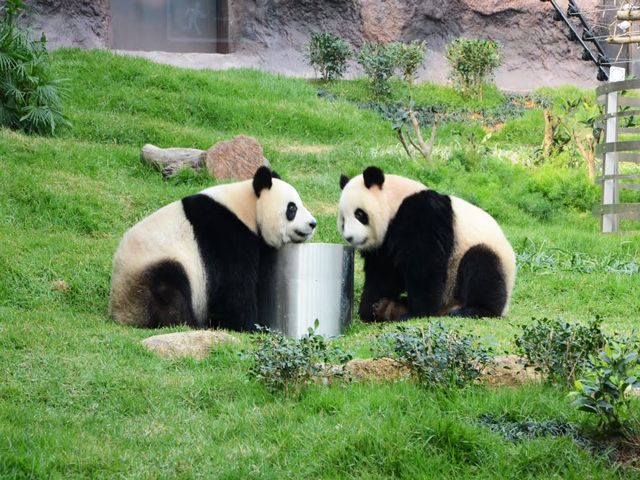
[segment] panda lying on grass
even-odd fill
[[[515,257],[513,249],[495,220],[483,210],[457,197],[440,194],[415,181],[395,175],[386,175],[378,167],[368,167],[362,174],[350,180],[343,175],[340,180],[341,192],[338,220],[338,228],[346,241],[363,253],[365,281],[359,309],[360,318],[365,321],[382,320],[398,320],[407,318],[440,315],[454,315],[472,317],[491,317],[504,315],[507,311],[515,280]]]
[[[199,328],[216,327],[238,330],[253,330],[257,320],[257,282],[261,248],[279,248],[290,242],[302,242],[311,237],[317,222],[303,205],[299,195],[293,187],[281,180],[266,167],[260,167],[252,180],[216,186],[167,205],[144,219],[127,231],[114,256],[109,312],[120,323],[144,327],[160,327],[181,324]]]

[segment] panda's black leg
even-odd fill
[[[257,293],[257,286],[256,282],[245,279],[245,282],[235,283],[226,282],[224,286],[220,288],[215,296],[211,301],[212,309],[210,313],[211,321],[210,327],[228,329],[238,331],[254,331],[258,322]]]
[[[442,307],[442,301],[447,278],[446,265],[433,262],[426,267],[416,266],[407,271],[406,278],[408,301],[408,306],[411,317],[425,317],[436,316]]]
[[[149,289],[151,293],[148,306],[148,313],[151,327],[155,328],[185,324],[194,327],[198,326],[191,304],[191,290],[188,278],[182,265],[175,261],[163,261],[150,268],[147,273]]]
[[[359,315],[362,321],[369,322],[378,320],[375,314],[376,306],[382,299],[386,299],[400,302],[400,295],[404,289],[401,276],[388,258],[381,251],[363,253],[365,280],[359,306]]]
[[[507,291],[502,267],[498,256],[489,248],[485,245],[477,245],[468,250],[460,261],[457,276],[455,296],[461,307],[451,312],[449,315],[469,317],[495,317],[501,315],[507,302]]]

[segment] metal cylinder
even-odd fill
[[[343,333],[352,320],[354,288],[354,250],[346,245],[319,243],[290,244],[280,249],[267,252],[262,256],[260,264],[260,277],[258,291],[259,323],[286,335],[299,338],[308,333],[309,327],[313,327],[316,319],[320,322],[317,333],[327,337],[337,336]]]

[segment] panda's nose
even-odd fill
[[[345,239],[348,243],[352,243],[353,239],[353,236],[347,236],[349,237],[345,237]]]
[[[315,220],[310,222],[309,221],[309,225],[312,230],[317,226],[317,222]]]

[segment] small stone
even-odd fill
[[[65,280],[61,279],[58,279],[52,282],[52,288],[55,290],[59,291],[66,292],[70,290],[70,286],[69,285]]]
[[[228,179],[245,180],[253,178],[256,171],[260,166],[265,166],[270,167],[268,160],[264,157],[262,148],[259,142],[254,138],[242,135],[235,137],[231,140],[218,142],[207,151],[205,160],[208,172],[214,179]]]
[[[223,344],[232,343],[237,343],[238,341],[235,337],[224,332],[207,330],[198,330],[194,331],[178,332],[174,333],[157,335],[143,339],[140,343],[151,351],[165,358],[173,359],[180,358],[191,358],[199,360],[204,359],[210,352],[212,348]]]

